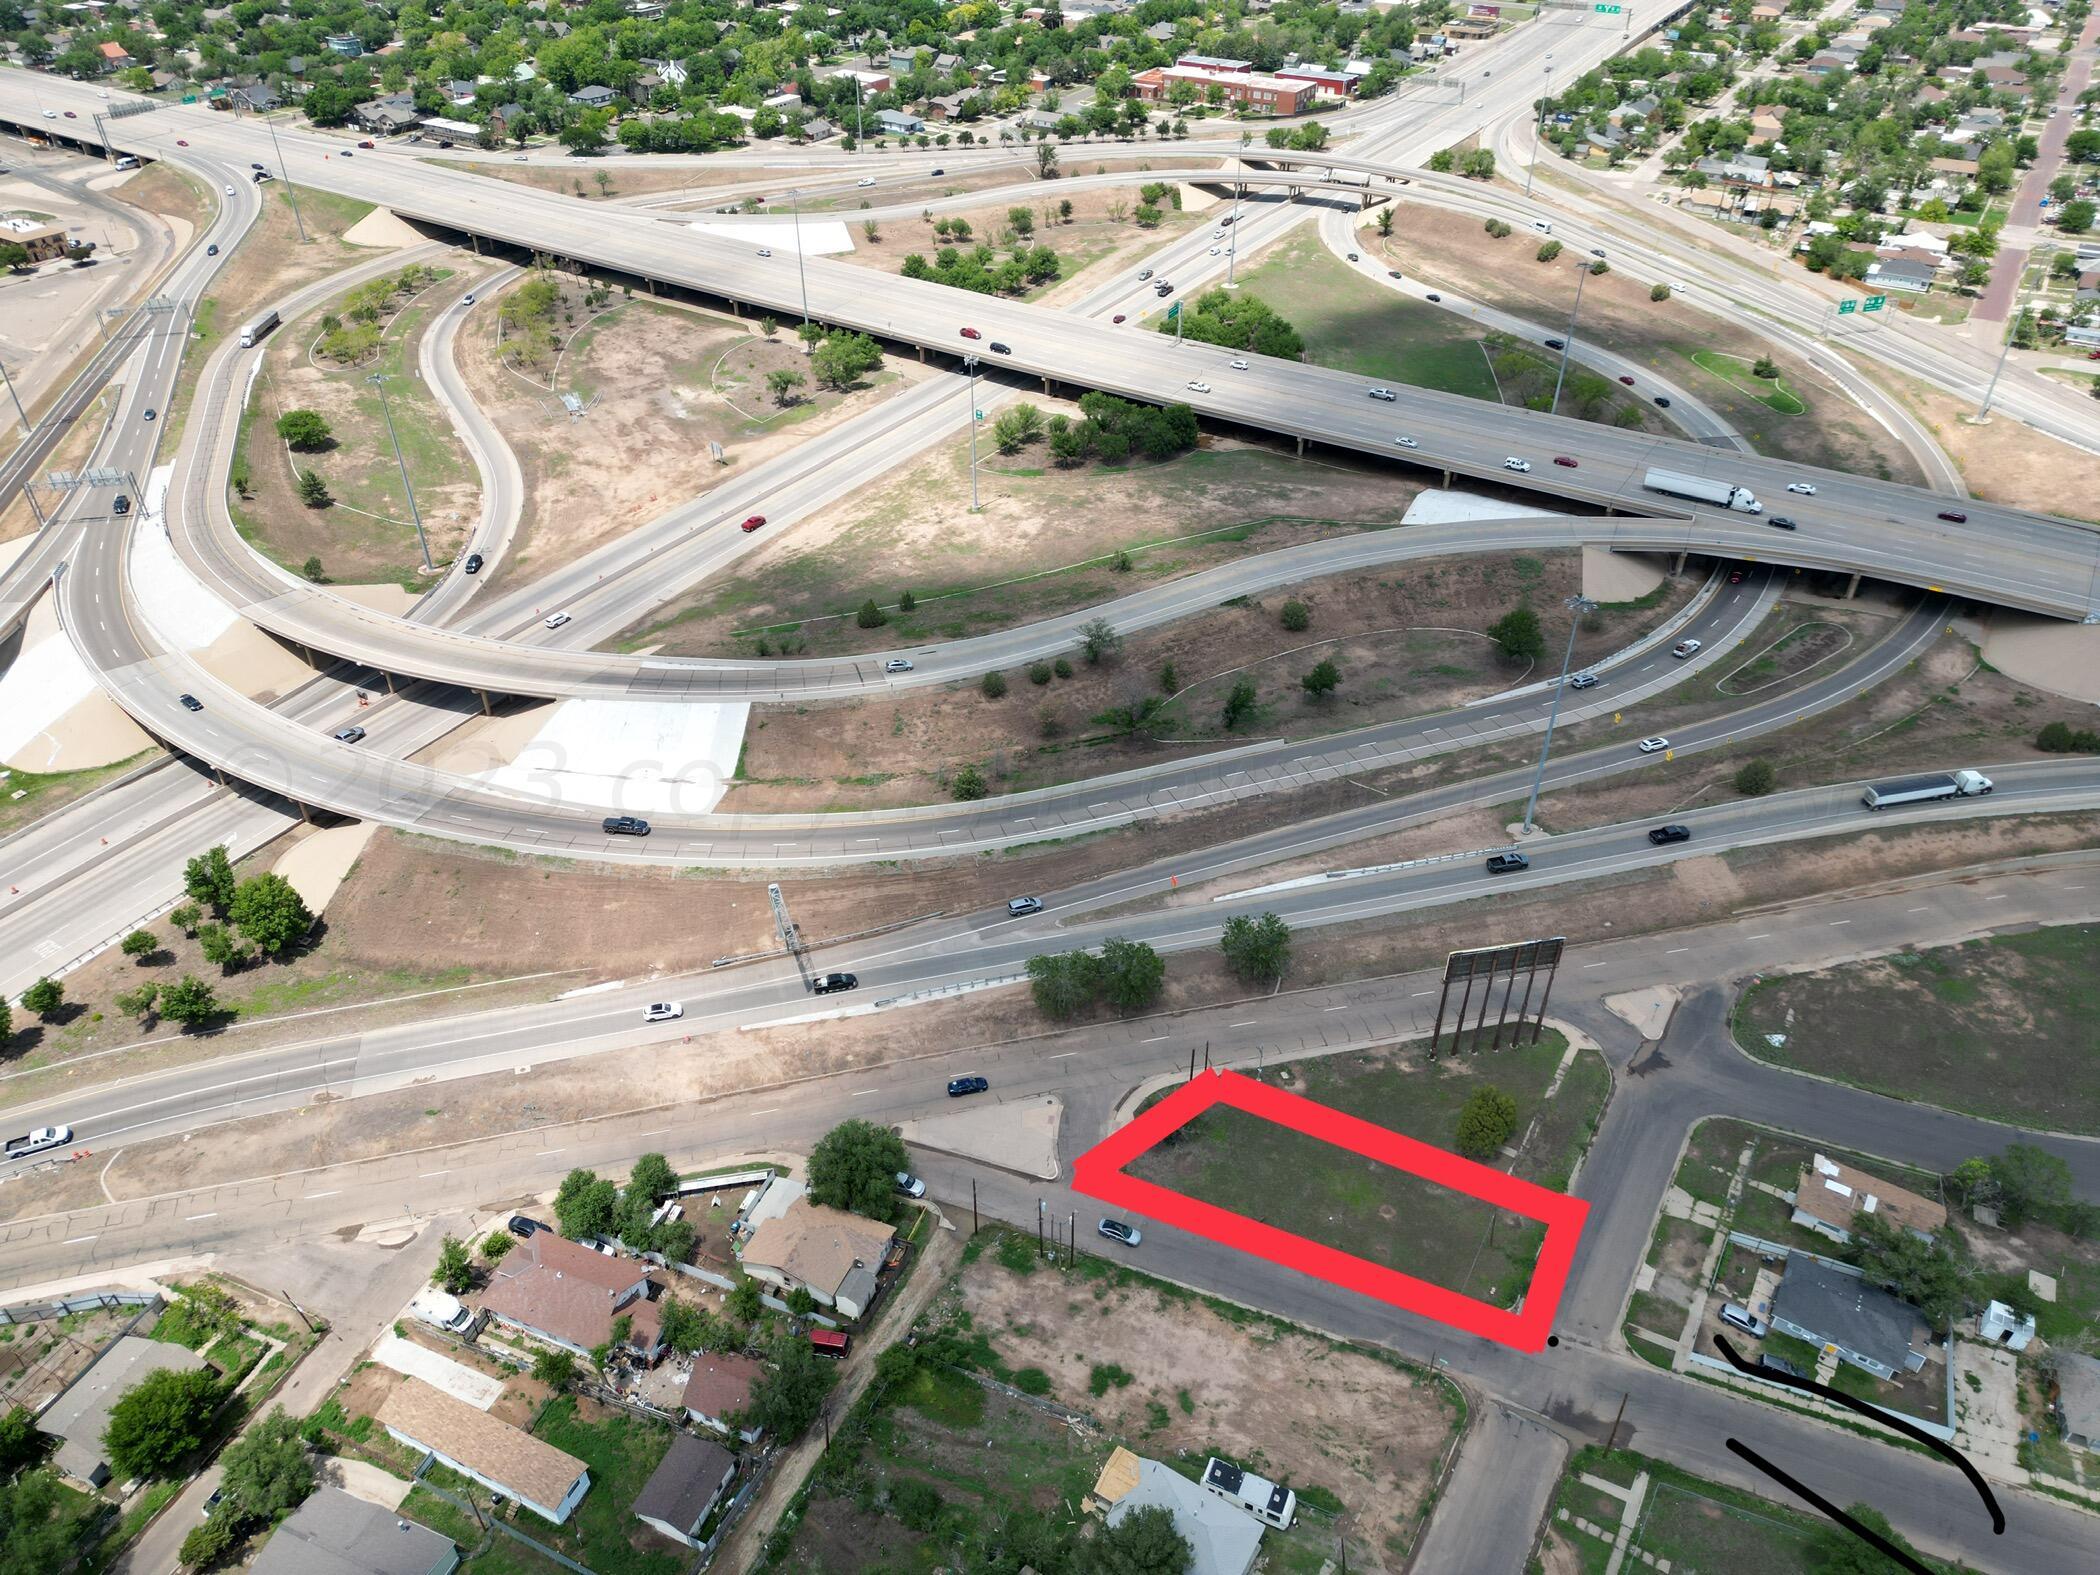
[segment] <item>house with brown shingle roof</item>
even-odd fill
[[[756,1444],[763,1430],[755,1426],[739,1427],[736,1420],[748,1409],[753,1387],[766,1370],[764,1362],[744,1355],[697,1353],[681,1399],[686,1414],[694,1420],[726,1435],[734,1429],[744,1444]]]
[[[660,1307],[648,1300],[650,1264],[640,1259],[607,1256],[545,1230],[520,1240],[495,1268],[479,1304],[503,1325],[584,1356],[611,1340],[615,1321],[625,1315],[632,1324],[627,1344],[652,1363],[661,1352]]]
[[[565,1523],[591,1485],[586,1465],[574,1457],[416,1378],[406,1378],[384,1401],[374,1419],[398,1442],[420,1451],[557,1524]]]
[[[783,1209],[763,1219],[741,1244],[740,1255],[744,1272],[784,1292],[803,1287],[819,1304],[835,1308],[845,1318],[858,1319],[866,1312],[876,1292],[878,1274],[896,1234],[893,1227],[844,1211],[811,1203],[798,1194]],[[768,1194],[783,1186],[778,1179],[767,1187]],[[764,1197],[756,1214],[768,1214]]]
[[[1947,1222],[1945,1206],[1817,1153],[1803,1170],[1796,1188],[1792,1223],[1848,1244],[1854,1221],[1859,1215],[1874,1215],[1929,1242]]]

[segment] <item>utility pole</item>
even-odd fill
[[[977,356],[967,356],[964,361],[964,366],[969,378],[968,388],[969,400],[969,424],[971,448],[970,471],[972,490],[971,513],[981,512],[978,491],[977,431],[980,419],[980,413],[975,402],[975,383],[979,364]]]
[[[795,248],[801,294],[803,328],[808,329],[810,320],[807,296],[806,274],[799,233],[799,188],[791,188],[790,195],[794,226]],[[805,333],[803,340],[805,354],[813,353],[813,346]]]
[[[1521,828],[1523,833],[1528,834],[1534,829],[1535,806],[1540,792],[1558,712],[1566,687],[1576,633],[1583,615],[1595,608],[1597,604],[1584,596],[1574,595],[1565,604],[1571,615],[1570,629],[1560,679],[1556,686],[1545,732],[1539,762],[1527,802]]]
[[[4,363],[0,363],[0,382],[4,382],[10,397],[13,402],[26,435],[32,433],[34,429],[20,401],[18,393],[4,367]]]
[[[1557,406],[1575,336],[1583,287],[1591,270],[1591,260],[1586,258],[1582,261],[1576,295],[1566,338],[1563,345],[1552,404],[1549,408],[1549,414],[1557,414]]]
[[[378,389],[382,407],[383,416],[396,457],[408,505],[417,535],[425,572],[432,570],[433,566],[423,526],[397,436],[392,421],[384,387],[388,374],[374,373],[366,380]]]
[[[1527,171],[1525,195],[1530,196],[1543,138],[1543,122],[1548,108],[1551,64],[1550,57],[1543,67],[1542,93],[1532,155]]]
[[[278,166],[279,179],[283,181],[289,203],[293,212],[301,243],[306,245],[309,241],[297,203],[295,188],[289,177],[287,167],[284,162],[274,122],[266,113],[262,117],[269,129]],[[424,563],[429,567],[427,548]]]

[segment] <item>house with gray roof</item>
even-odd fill
[[[737,1472],[736,1458],[720,1445],[682,1432],[676,1435],[665,1455],[632,1506],[632,1514],[666,1536],[696,1548],[704,1546],[699,1530],[728,1492]]]
[[[2058,1390],[2056,1416],[2065,1441],[2073,1447],[2100,1454],[2100,1359],[2079,1353],[2061,1352],[2052,1356],[2051,1363]]]
[[[1106,1509],[1107,1525],[1115,1527],[1140,1508],[1165,1508],[1192,1551],[1185,1575],[1248,1575],[1259,1556],[1263,1525],[1233,1499],[1211,1492],[1161,1462],[1138,1456],[1118,1445],[1102,1471],[1088,1503]]]
[[[1800,1252],[1793,1252],[1773,1299],[1772,1326],[1819,1347],[1832,1347],[1839,1358],[1884,1380],[1921,1369],[1931,1331],[1919,1309],[1866,1282],[1859,1272]]]
[[[452,1540],[418,1523],[331,1486],[318,1487],[288,1518],[278,1525],[251,1566],[247,1575],[452,1575],[462,1560]]]
[[[182,1346],[129,1334],[115,1341],[36,1418],[36,1430],[59,1441],[52,1462],[64,1476],[96,1488],[108,1481],[111,1473],[102,1442],[113,1405],[150,1375],[161,1370],[196,1371],[208,1365],[200,1355]]]

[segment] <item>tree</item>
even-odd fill
[[[1038,145],[1037,153],[1039,176],[1044,179],[1056,178],[1058,171],[1058,150],[1046,141]]]
[[[472,1287],[473,1277],[470,1250],[465,1242],[449,1234],[443,1237],[435,1268],[430,1283],[455,1296],[463,1294]]]
[[[46,1442],[35,1426],[34,1415],[25,1406],[15,1405],[0,1417],[0,1479],[4,1479],[40,1461],[45,1453]]]
[[[1822,1575],[1887,1575],[1898,1567],[1885,1554],[1841,1524],[1829,1522],[1822,1525],[1809,1549],[1813,1567]],[[1846,1512],[1850,1517],[1907,1554],[1915,1556],[1915,1549],[1899,1535],[1881,1512],[1864,1503],[1853,1503]]]
[[[325,448],[332,441],[332,431],[329,424],[321,414],[309,409],[294,409],[279,417],[276,423],[276,432],[294,450],[311,451]]]
[[[792,393],[807,383],[803,373],[793,369],[777,369],[767,374],[767,386],[777,406],[785,407]]]
[[[10,1482],[0,1478],[0,1568],[28,1571],[63,1570],[73,1565],[79,1556],[75,1543],[80,1528],[55,1472],[40,1469],[25,1472]]]
[[[1669,284],[1657,283],[1651,288],[1650,295],[1651,301],[1661,302],[1669,300],[1672,294]]]
[[[1194,1559],[1193,1548],[1176,1528],[1171,1511],[1160,1506],[1146,1506],[1128,1513],[1117,1525],[1103,1525],[1093,1537],[1081,1543],[1075,1565],[1078,1575],[1185,1575]]]
[[[575,1356],[567,1350],[543,1349],[535,1354],[531,1376],[557,1393],[566,1388],[575,1376]]]
[[[167,916],[170,922],[186,933],[194,934],[200,915],[200,907],[196,903],[184,902],[171,909]]]
[[[1460,171],[1465,177],[1484,180],[1493,178],[1496,166],[1495,155],[1491,150],[1482,148],[1468,152],[1461,161]]]
[[[1392,234],[1394,219],[1393,211],[1390,205],[1385,205],[1379,210],[1376,220],[1377,233],[1383,238],[1388,237]]]
[[[1015,234],[1023,238],[1030,237],[1034,233],[1035,221],[1033,212],[1025,206],[1016,206],[1008,210],[1008,221]]]
[[[492,1230],[480,1243],[481,1255],[492,1265],[498,1264],[516,1245],[516,1239],[507,1230]]]
[[[184,873],[184,892],[194,903],[207,905],[217,912],[223,913],[233,896],[236,882],[224,844],[213,846],[204,853],[187,861]]]
[[[1221,938],[1221,949],[1229,967],[1236,977],[1251,985],[1273,985],[1282,979],[1288,967],[1290,948],[1290,931],[1286,922],[1274,912],[1265,912],[1257,918],[1239,914],[1227,920]]]
[[[1092,1004],[1098,989],[1099,961],[1084,949],[1061,953],[1036,955],[1029,958],[1026,967],[1035,1004],[1045,1016],[1058,1021],[1068,1020]]]
[[[851,1119],[833,1126],[812,1148],[808,1164],[808,1193],[812,1202],[885,1221],[893,1217],[896,1175],[909,1169],[909,1160],[903,1141],[892,1129],[865,1120]]]
[[[1309,696],[1315,699],[1325,698],[1338,687],[1341,675],[1335,662],[1331,659],[1324,659],[1312,669],[1301,677],[1301,684]]]
[[[44,975],[23,990],[20,1000],[24,1008],[48,1020],[64,1003],[64,987],[60,982]]]
[[[253,876],[239,884],[228,907],[228,915],[244,937],[266,955],[273,955],[307,936],[316,920],[295,888],[283,877],[271,871]]]
[[[1777,784],[1776,769],[1769,760],[1759,757],[1746,762],[1735,774],[1734,785],[1737,792],[1744,796],[1763,796],[1772,792]]]
[[[1148,229],[1156,228],[1162,222],[1164,215],[1160,207],[1147,203],[1140,203],[1134,208],[1132,216],[1138,227]]]
[[[121,943],[120,949],[125,956],[141,960],[158,950],[159,942],[154,932],[144,929],[138,929],[126,935]]]
[[[1478,1160],[1485,1160],[1497,1154],[1515,1131],[1518,1107],[1512,1097],[1494,1085],[1484,1085],[1474,1091],[1460,1112],[1456,1129],[1456,1144],[1461,1153]]]
[[[1759,355],[1753,363],[1753,375],[1759,379],[1776,380],[1780,375],[1780,369],[1775,361],[1768,355]]]
[[[309,507],[318,509],[331,505],[333,500],[324,481],[312,469],[302,469],[298,472],[296,485],[299,498]]]
[[[1310,610],[1303,601],[1294,598],[1286,601],[1280,609],[1279,618],[1282,627],[1288,632],[1303,632],[1309,628],[1311,621]]]
[[[815,1420],[838,1376],[836,1367],[818,1358],[805,1339],[785,1338],[776,1344],[769,1367],[753,1383],[747,1417],[773,1435],[777,1443],[793,1442]]]
[[[1103,944],[1100,963],[1099,984],[1101,993],[1110,1004],[1125,1013],[1143,1010],[1156,1002],[1163,985],[1166,964],[1150,944],[1111,936]]]
[[[1122,639],[1106,619],[1097,617],[1082,625],[1079,631],[1081,653],[1090,665],[1097,665],[1116,656],[1122,647]]]
[[[1593,259],[1587,265],[1589,273],[1594,276],[1602,276],[1610,272],[1610,267],[1607,261],[1600,259]]]
[[[1987,1161],[2001,1222],[2009,1229],[2017,1229],[2030,1218],[2045,1217],[2063,1208],[2071,1199],[2071,1174],[2066,1161],[2032,1144],[2016,1143]]]
[[[980,679],[980,690],[985,698],[994,700],[1005,697],[1009,685],[1003,673],[995,669],[986,671]]]
[[[1499,647],[1501,659],[1508,665],[1515,666],[1538,661],[1545,653],[1545,644],[1537,613],[1528,606],[1519,605],[1486,631]]]
[[[26,271],[31,263],[31,255],[27,248],[14,241],[0,242],[0,267],[10,271]]]
[[[1874,1214],[1861,1213],[1851,1225],[1850,1255],[1869,1281],[1886,1287],[1900,1298],[1920,1308],[1936,1326],[1962,1310],[1968,1294],[1968,1270],[1958,1249],[1958,1238],[1948,1231],[1928,1242]]]
[[[989,786],[981,768],[971,762],[959,768],[951,779],[950,787],[952,798],[961,803],[982,799],[988,795]]]
[[[589,1169],[578,1167],[568,1173],[558,1191],[554,1206],[560,1233],[573,1241],[609,1234],[613,1230],[619,1190],[610,1180],[601,1178]]]
[[[118,1477],[140,1479],[171,1476],[204,1439],[209,1422],[221,1398],[222,1387],[216,1370],[208,1366],[195,1370],[163,1369],[152,1373],[121,1396],[111,1408],[102,1443]]]
[[[2057,226],[2066,233],[2083,234],[2092,227],[2096,213],[2096,203],[2087,199],[2076,199],[2063,205],[2057,214]]]
[[[573,154],[588,154],[600,151],[608,139],[610,112],[600,109],[584,110],[559,133],[559,139]]]
[[[1549,263],[1555,260],[1560,254],[1562,250],[1562,243],[1557,240],[1548,240],[1540,245],[1536,252],[1536,260],[1545,263]]]
[[[181,979],[162,988],[160,993],[159,1012],[166,1019],[190,1027],[215,1017],[219,1010],[214,987],[209,983],[185,972]]]
[[[197,937],[202,952],[206,961],[219,965],[229,973],[247,958],[248,952],[247,944],[237,940],[231,931],[221,924],[210,922],[199,926]]]
[[[187,1532],[178,1549],[178,1560],[185,1566],[196,1569],[213,1567],[234,1547],[244,1533],[243,1518],[222,1502],[208,1517]]]
[[[319,556],[315,554],[308,557],[301,566],[301,573],[310,583],[323,583],[325,579],[324,566]]]
[[[272,1522],[294,1508],[313,1492],[316,1482],[315,1468],[294,1419],[279,1408],[249,1428],[221,1454],[222,1484],[227,1500],[251,1521]]]
[[[11,1006],[4,998],[0,998],[0,1044],[4,1044],[13,1035],[13,1019]]]
[[[1222,727],[1228,731],[1235,730],[1239,724],[1252,716],[1257,708],[1257,687],[1251,678],[1243,676],[1237,679],[1228,695],[1221,718]]]
[[[118,1011],[143,1023],[153,1014],[159,998],[159,985],[148,981],[133,991],[117,993],[112,1002]]]

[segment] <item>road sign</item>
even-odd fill
[[[1873,295],[1866,298],[1863,304],[1863,310],[1867,312],[1873,312],[1881,310],[1885,307],[1887,299],[1886,295]]]
[[[1167,316],[1167,321],[1173,321],[1178,319],[1181,314],[1182,308],[1182,303],[1178,301],[1173,304]]]
[[[1624,8],[1619,4],[1595,3],[1593,7],[1593,12],[1598,14],[1615,15],[1621,14]]]
[[[1837,305],[1837,314],[1842,315],[1854,314],[1858,308],[1857,300],[1841,300]]]

